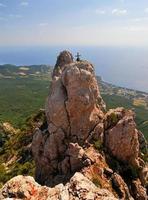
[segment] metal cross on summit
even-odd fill
[[[76,60],[77,62],[82,61],[80,59],[81,56],[78,51],[77,54],[75,57],[76,57]]]

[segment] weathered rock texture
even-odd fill
[[[147,163],[144,162],[143,157],[143,152],[146,157],[147,153],[147,143],[143,135],[140,131],[137,130],[136,125],[134,121],[135,114],[131,111],[130,110],[126,110],[123,108],[118,108],[116,109],[112,109],[108,111],[105,115],[105,128],[104,139],[104,143],[110,154],[118,160],[131,167],[135,172],[140,179],[143,186],[146,186],[148,183],[148,172]]]
[[[96,167],[96,163],[101,161],[97,159],[97,153],[89,148],[93,143],[95,141],[104,146],[107,150],[109,154],[119,161],[132,167],[138,170],[139,176],[143,185],[146,185],[147,180],[145,179],[147,172],[141,172],[146,166],[145,162],[141,159],[141,149],[146,149],[146,143],[142,134],[136,129],[136,125],[134,121],[134,113],[123,108],[111,109],[105,115],[102,111],[105,107],[99,91],[92,64],[86,61],[74,62],[72,54],[70,52],[64,51],[58,57],[53,74],[49,97],[48,98],[46,106],[46,113],[48,128],[43,130],[37,129],[34,135],[32,146],[32,150],[36,164],[36,179],[39,183],[51,186],[61,182],[65,182],[77,171],[83,170],[86,177],[87,176],[92,180],[94,180],[89,170],[96,171],[101,174],[98,178],[100,182],[106,182],[103,172],[108,168],[110,172],[108,165],[104,166]],[[118,191],[121,191],[123,198],[131,198],[126,184],[122,178],[118,174],[110,176],[111,180],[119,185]]]
[[[75,200],[73,199],[80,200],[117,200],[112,193],[105,189],[101,189],[96,187],[90,180],[85,177],[80,173],[76,173],[66,185],[60,184],[53,188],[45,187],[47,186],[42,186],[36,183],[33,178],[28,176],[24,177],[22,176],[18,176],[10,180],[2,189],[0,194],[0,198],[1,200],[10,199],[17,199],[38,200]]]
[[[55,186],[51,188],[41,186],[35,182],[32,178],[19,176],[9,181],[2,189],[0,193],[2,199],[9,197],[16,199],[26,198],[31,200],[35,199],[45,200],[43,199],[64,200],[110,200],[114,199],[131,200],[135,199],[140,200],[147,200],[146,188],[148,181],[148,169],[145,160],[144,162],[147,151],[147,143],[142,133],[137,130],[134,120],[134,113],[123,108],[111,109],[107,113],[103,113],[105,105],[101,97],[95,76],[93,66],[87,61],[74,62],[72,54],[64,50],[59,56],[53,73],[52,82],[49,95],[46,106],[46,114],[47,122],[35,131],[32,143],[32,151],[36,166],[36,173],[35,175],[36,181],[42,185]]]
[[[134,200],[130,194],[127,184],[125,183],[121,176],[116,173],[115,172],[112,176],[113,184],[113,186],[117,189],[119,198],[124,200],[125,199]]]
[[[139,160],[139,149],[138,130],[136,129],[136,125],[134,121],[134,117],[132,112],[125,112],[125,110],[121,108],[119,111],[119,108],[115,110],[111,110],[106,114],[106,118],[110,118],[113,122],[111,122],[112,126],[106,130],[105,135],[105,144],[111,154],[119,160],[124,162],[129,163],[135,167],[139,167],[140,165],[138,158]],[[113,123],[114,122],[116,123],[115,127]]]
[[[58,58],[55,68],[51,87],[46,108],[46,113],[48,125],[48,133],[44,134],[39,130],[37,130],[34,136],[32,145],[32,149],[36,164],[37,167],[36,172],[36,177],[39,182],[49,184],[57,174],[61,176],[69,175],[80,169],[85,165],[89,163],[87,157],[83,148],[87,145],[87,140],[90,140],[94,138],[101,138],[103,133],[103,112],[101,111],[102,103],[103,102],[99,92],[98,85],[95,77],[94,70],[93,66],[89,62],[85,61],[79,62],[73,62],[72,56],[69,52],[63,51]]]

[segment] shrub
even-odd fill
[[[1,183],[5,182],[6,176],[6,172],[5,168],[3,164],[1,164],[0,167],[0,183]]]
[[[98,178],[94,176],[92,179],[92,181],[97,187],[101,187],[101,186],[100,182]]]
[[[110,115],[112,123],[115,124],[118,122],[118,118],[116,114],[115,113],[111,113],[111,115]]]
[[[103,149],[103,145],[101,141],[99,140],[95,141],[94,142],[94,146],[98,151],[99,149],[99,151]]]

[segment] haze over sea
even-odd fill
[[[96,74],[101,76],[105,81],[121,86],[129,88],[143,91],[148,92],[148,48],[137,47],[81,47],[75,46],[70,48],[65,46],[59,47],[38,46],[34,47],[0,47],[0,64],[6,64],[24,65],[41,64],[45,64],[54,65],[56,61],[56,58],[60,51],[66,49],[71,51],[75,55],[78,51],[82,55],[82,59],[86,59],[93,63],[95,67]]]

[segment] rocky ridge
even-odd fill
[[[65,200],[82,199],[91,200],[100,199],[128,199],[147,199],[146,191],[148,176],[147,164],[144,158],[147,153],[147,145],[142,133],[137,130],[134,120],[134,112],[122,108],[112,109],[105,113],[105,104],[101,97],[94,71],[93,65],[86,61],[75,62],[70,52],[65,51],[60,53],[53,74],[51,87],[46,106],[46,116],[47,122],[35,131],[32,143],[32,151],[36,165],[35,179],[40,184],[37,184],[32,177],[15,177],[5,184],[0,193],[2,199],[10,198],[17,199],[61,199]]]

